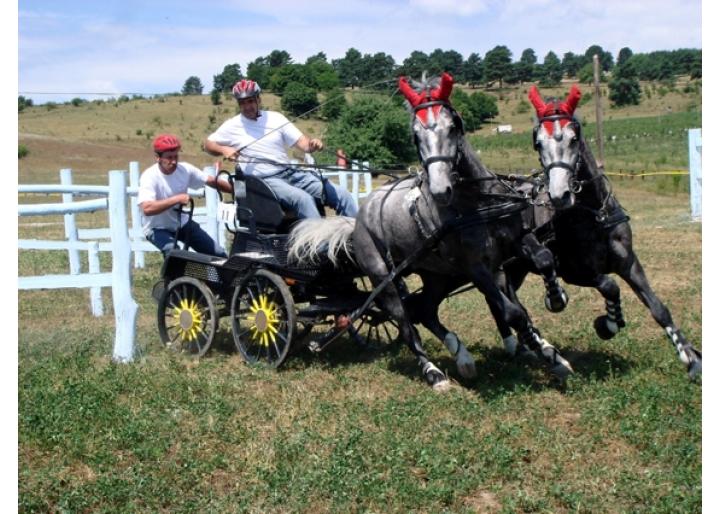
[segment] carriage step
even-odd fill
[[[361,306],[365,301],[369,293],[356,293],[351,296],[340,298],[325,298],[319,299],[310,305],[302,308],[298,310],[298,316],[309,317],[317,317],[321,315],[328,315],[341,314],[351,312]]]

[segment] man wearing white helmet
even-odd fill
[[[277,196],[284,208],[295,211],[299,218],[320,217],[315,201],[325,196],[328,205],[342,215],[355,217],[358,209],[355,201],[347,190],[319,177],[314,174],[292,168],[286,149],[294,147],[306,153],[310,153],[323,149],[323,144],[320,139],[307,137],[280,112],[260,110],[260,87],[253,81],[244,79],[234,84],[233,93],[240,107],[240,113],[226,121],[205,140],[205,150],[214,155],[220,155],[233,160],[240,155],[243,162],[243,173],[263,178]]]

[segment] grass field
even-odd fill
[[[478,379],[461,380],[445,348],[421,329],[425,347],[456,384],[447,394],[437,394],[424,384],[409,350],[402,346],[369,353],[342,339],[318,356],[300,346],[279,372],[248,367],[232,348],[232,335],[222,331],[216,348],[198,362],[167,352],[159,343],[150,291],[160,272],[160,255],[150,254],[145,269],[133,271],[133,296],[139,305],[137,341],[140,358],[128,366],[111,362],[114,331],[114,316],[91,317],[87,290],[18,292],[19,512],[387,512],[692,513],[701,511],[701,384],[690,382],[663,333],[628,287],[621,283],[627,328],[609,342],[595,336],[591,321],[603,311],[603,301],[595,291],[569,286],[570,304],[563,314],[549,314],[542,305],[542,281],[532,276],[519,294],[542,332],[571,361],[576,373],[561,387],[539,365],[507,358],[486,307],[474,291],[452,298],[441,305],[441,319],[459,334],[476,358]],[[690,341],[701,350],[702,313],[701,224],[690,222],[686,178],[675,184],[653,178],[642,181],[613,179],[614,191],[631,216],[635,248],[653,285]],[[43,123],[41,112],[20,120],[20,133],[37,134],[38,145],[20,164],[20,183],[57,181],[57,168],[86,162],[77,183],[106,183],[108,170],[134,159],[147,140],[113,142],[113,134],[124,124],[112,123],[121,108],[134,111],[131,101],[98,117],[107,123],[108,141],[86,138],[62,119]],[[69,264],[63,252],[21,252],[18,259],[19,275],[66,272]],[[533,162],[529,141],[496,147],[481,137],[473,141],[491,167],[505,170],[506,152],[518,152],[518,158]],[[20,238],[62,238],[62,225],[30,225],[31,218],[20,218]],[[656,169],[682,164],[681,139],[665,132],[656,145],[674,155]],[[81,216],[80,226],[105,224],[104,214]],[[617,157],[630,163],[636,154],[630,141]],[[693,124],[677,111],[664,121]],[[55,142],[53,162],[40,141]],[[131,127],[154,118],[138,114]],[[96,167],[105,150],[109,166]],[[111,308],[110,291],[103,292],[107,309]],[[86,161],[80,152],[93,147]]]

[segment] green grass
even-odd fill
[[[701,112],[682,112],[651,117],[608,120],[603,123],[605,167],[608,173],[632,173],[688,170],[688,129],[702,126]],[[484,136],[476,135],[470,137],[471,144],[480,151],[482,161],[493,169],[526,172],[539,166],[536,153],[532,152],[532,131],[520,133]],[[584,137],[590,142],[594,155],[598,158],[598,147],[596,141],[596,123],[583,124]]]
[[[424,384],[410,351],[401,346],[369,353],[342,339],[318,356],[298,347],[279,372],[249,367],[233,350],[232,337],[225,329],[207,356],[196,362],[168,352],[160,345],[151,290],[160,273],[160,255],[146,254],[146,269],[133,271],[133,296],[138,303],[136,362],[124,366],[111,362],[114,328],[109,288],[102,292],[108,314],[98,319],[90,316],[88,290],[18,292],[18,511],[23,512],[325,512],[572,513],[629,512],[686,513],[701,511],[701,385],[690,382],[663,333],[627,286],[620,284],[628,327],[609,342],[598,339],[591,321],[604,310],[596,291],[569,286],[570,304],[564,313],[552,314],[544,310],[542,281],[530,277],[519,294],[539,329],[572,363],[576,373],[561,387],[539,364],[508,359],[484,303],[476,291],[453,297],[441,304],[440,318],[461,337],[475,357],[479,376],[473,380],[462,380],[444,346],[421,329],[424,346],[439,367],[448,372],[456,385],[446,394],[437,394]],[[635,247],[652,285],[690,341],[701,349],[702,310],[701,225],[690,222],[686,179],[655,178],[629,180],[612,177],[615,192],[631,217]],[[60,106],[52,111],[33,109],[21,116],[21,132],[57,134],[63,124],[68,140],[29,138],[31,154],[21,160],[21,183],[33,183],[54,176],[43,163],[56,162],[58,155],[87,159],[120,158],[126,161],[143,145],[157,115],[167,130],[184,121],[197,139],[205,131],[210,111],[206,98],[184,100],[182,108],[175,97],[164,102],[132,101],[114,107]],[[681,113],[628,118],[616,111],[605,122],[605,134],[618,137],[606,146],[607,171],[686,168],[686,128],[701,125],[699,112]],[[484,163],[497,170],[528,170],[537,163],[528,132],[506,136],[472,137]],[[67,272],[69,262],[64,252],[22,251],[17,255],[20,276]],[[31,225],[36,219],[19,220],[19,238],[64,238],[60,216],[41,220],[55,225]],[[107,170],[88,163],[77,183],[107,183]],[[77,216],[81,228],[107,224],[105,214]],[[89,123],[98,126],[99,140],[86,146],[82,139]],[[124,139],[111,154],[103,142],[117,134]],[[511,109],[524,94],[517,90],[512,101],[500,104]],[[102,270],[110,270],[109,255],[102,255]],[[592,123],[583,127],[588,138],[594,133]]]
[[[554,316],[542,308],[542,283],[533,276],[520,293],[538,326],[572,363],[577,373],[561,388],[540,365],[505,358],[485,305],[474,291],[452,298],[441,305],[441,318],[461,336],[477,359],[478,379],[461,380],[443,346],[422,330],[427,351],[457,384],[448,394],[437,394],[424,384],[410,352],[403,347],[376,353],[363,352],[346,340],[335,342],[327,352],[316,356],[301,347],[279,372],[247,367],[233,350],[230,334],[222,333],[217,347],[197,363],[161,349],[150,290],[159,273],[159,255],[151,254],[144,270],[134,270],[133,296],[140,305],[137,340],[140,357],[129,366],[112,363],[113,316],[91,317],[87,291],[36,291],[19,293],[19,511],[179,512],[699,512],[701,503],[701,386],[689,382],[671,347],[639,301],[622,285],[628,328],[607,343],[594,336],[591,320],[602,311],[602,301],[595,291],[568,286],[571,302],[566,312]],[[636,248],[653,284],[690,340],[701,348],[700,226],[688,222],[687,195],[647,193],[637,182],[624,181],[617,192],[632,217]],[[62,252],[21,252],[19,262],[20,275],[45,269],[62,273],[68,261]]]

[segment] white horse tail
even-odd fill
[[[297,264],[315,264],[319,262],[322,256],[326,256],[337,267],[340,251],[344,252],[351,260],[353,259],[350,241],[355,225],[355,218],[341,216],[305,219],[297,223],[290,233],[288,248],[288,261]]]

